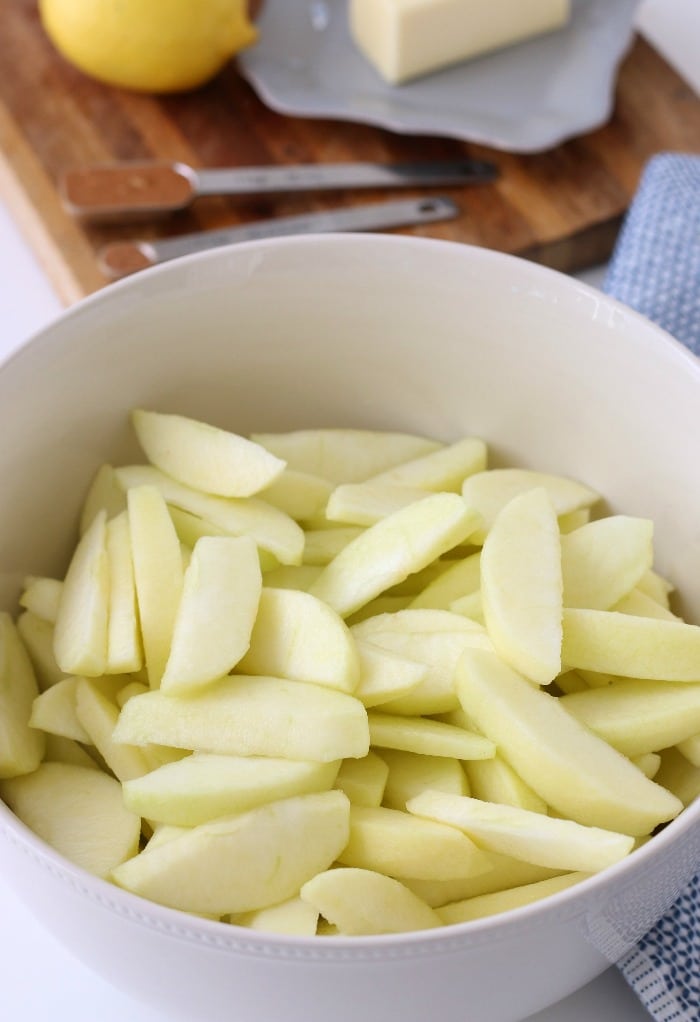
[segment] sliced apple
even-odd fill
[[[340,552],[363,533],[364,529],[354,526],[343,527],[317,528],[305,530],[305,544],[303,554],[303,566],[319,566],[324,567],[337,557]]]
[[[341,791],[326,791],[279,800],[237,815],[206,823],[142,853],[112,871],[112,879],[120,886],[152,901],[188,912],[222,915],[256,910],[280,903],[296,895],[305,882],[329,867],[347,841],[349,826],[349,802]]]
[[[29,611],[25,611],[17,618],[17,629],[31,661],[39,687],[43,691],[71,675],[59,669],[54,652],[54,625]]]
[[[132,411],[132,422],[140,444],[150,462],[168,475],[197,490],[224,497],[247,497],[263,489],[279,476],[285,466],[284,462],[259,445],[239,435],[187,417],[137,409]]]
[[[315,685],[281,679],[240,675],[229,677],[191,696],[179,697],[152,692],[132,698],[123,707],[114,735],[115,741],[138,745],[153,743],[178,748],[231,755],[255,755],[324,762],[365,756],[369,749],[369,731],[366,710],[358,700],[345,693]]]
[[[462,494],[468,505],[478,511],[483,519],[483,525],[470,537],[473,543],[482,543],[502,508],[515,497],[535,488],[542,488],[546,490],[557,516],[594,505],[599,499],[599,495],[587,486],[566,477],[523,469],[505,468],[487,470],[468,477],[462,486]]]
[[[535,865],[513,857],[492,852],[484,851],[491,867],[489,871],[473,877],[449,881],[427,881],[412,879],[402,881],[433,908],[495,892],[504,891],[560,875],[561,871]]]
[[[479,521],[478,516],[467,509],[462,499],[457,494],[441,493],[431,495],[398,511],[367,529],[346,547],[326,567],[309,591],[326,602],[344,618],[413,572],[418,571],[469,536]]]
[[[156,487],[148,485],[131,488],[128,493],[128,520],[141,631],[149,682],[154,689],[159,686],[169,656],[175,619],[183,588],[183,568],[179,542],[162,495]]]
[[[571,872],[566,874],[510,889],[478,896],[464,901],[448,904],[436,911],[444,925],[458,924],[499,914],[528,905],[574,886],[591,875],[585,872]]]
[[[30,724],[32,708],[39,691],[35,674],[29,657],[10,615],[0,611],[0,778],[8,778],[30,773],[38,767],[45,750],[45,738],[42,732],[34,729]]]
[[[216,818],[247,811],[259,805],[289,797],[332,788],[340,765],[339,761],[323,763],[254,756],[242,757],[196,753],[176,762],[166,764],[146,775],[125,782],[123,786],[125,803],[131,810],[150,820],[186,827],[194,827]]]
[[[481,439],[474,437],[465,437],[456,442],[403,463],[374,476],[369,481],[373,483],[382,483],[437,492],[447,491],[458,492],[466,477],[485,470],[487,461],[487,446]]]
[[[24,580],[24,588],[19,600],[20,605],[44,621],[55,624],[62,591],[63,583],[56,579],[45,577],[31,577]]]
[[[480,566],[481,552],[479,551],[464,558],[458,560],[424,588],[412,601],[410,608],[432,608],[448,610],[453,602],[461,597],[472,594],[480,589]]]
[[[561,546],[564,606],[607,610],[633,589],[653,563],[653,524],[650,520],[620,515],[615,515],[591,522],[561,538]]]
[[[384,803],[387,807],[404,811],[408,800],[425,790],[432,789],[463,795],[469,794],[469,787],[465,771],[459,760],[449,757],[439,757],[385,748],[382,752],[382,758],[388,766],[388,774],[384,794]]]
[[[427,674],[429,666],[390,651],[369,641],[358,639],[356,643],[360,666],[359,682],[354,694],[367,708],[379,705],[392,699],[404,696],[417,686]]]
[[[338,855],[338,862],[347,866],[369,869],[400,879],[404,877],[434,880],[445,880],[474,875],[489,870],[488,860],[472,841],[454,827],[419,818],[403,811],[382,807],[375,808],[352,805],[350,811],[350,830],[348,842]]]
[[[634,678],[679,682],[700,681],[700,626],[689,624],[679,620],[669,620],[640,617],[618,612],[571,608],[563,611],[563,631],[562,659],[570,667]]]
[[[427,670],[422,680],[406,694],[381,703],[382,712],[406,715],[428,715],[446,712],[458,707],[455,679],[456,668],[464,649],[473,647],[493,649],[490,639],[483,628],[475,627],[452,632],[420,632],[389,631],[372,634],[372,643],[414,661],[426,664]]]
[[[332,869],[317,875],[301,888],[301,897],[315,908],[341,934],[355,936],[406,932],[433,928],[441,924],[438,914],[400,882],[375,871],[349,867]]]
[[[498,753],[493,759],[468,761],[464,766],[473,797],[488,802],[513,806],[544,814],[547,814],[547,805],[537,793],[533,791]]]
[[[185,694],[228,674],[238,664],[250,644],[262,590],[262,577],[255,543],[248,537],[218,537],[203,537],[197,541],[184,577],[181,597],[175,617],[169,654],[161,682],[162,691],[171,694]]]
[[[90,738],[78,718],[76,711],[76,693],[78,678],[74,676],[62,680],[42,693],[34,700],[29,720],[30,726],[51,734],[69,738],[82,743],[90,743]]]
[[[124,807],[121,786],[117,780],[98,770],[64,763],[45,762],[32,773],[0,783],[0,793],[14,813],[43,840],[72,862],[93,874],[106,878],[112,869],[137,853],[142,820]]]
[[[64,580],[54,632],[54,654],[59,668],[66,673],[100,676],[106,669],[109,596],[109,568],[106,547],[106,515],[103,511],[98,513],[75,549]]]
[[[293,431],[288,433],[253,433],[250,438],[287,462],[289,468],[318,475],[335,483],[360,482],[379,472],[439,448],[440,444],[423,437],[399,433],[368,430],[331,428]]]
[[[75,709],[77,718],[87,734],[89,743],[95,746],[109,768],[119,780],[123,782],[148,773],[151,765],[143,750],[113,741],[113,734],[119,715],[119,709],[106,692],[101,690],[99,681],[93,681],[83,678],[77,680],[75,699]]]
[[[567,819],[556,818],[517,807],[494,804],[473,798],[436,791],[426,791],[408,801],[406,810],[422,818],[458,828],[480,847],[490,851],[509,855],[538,865],[560,870],[576,870],[592,873],[606,868],[628,855],[635,845],[634,837],[605,829],[583,825]]]
[[[270,675],[318,684],[348,692],[354,691],[359,681],[360,663],[354,639],[347,626],[339,615],[319,599],[305,592],[264,587],[262,591],[248,650],[237,665],[241,673]],[[202,654],[198,649],[194,655],[201,658]]]
[[[324,513],[328,501],[334,489],[332,482],[315,475],[286,468],[279,476],[259,493],[260,498],[287,514],[296,521],[306,521]]]
[[[126,494],[117,477],[114,467],[109,464],[103,464],[97,471],[90,486],[83,505],[80,521],[80,536],[84,534],[92,523],[97,514],[101,511],[105,512],[107,519],[114,517],[126,509]]]
[[[650,780],[627,759],[573,718],[557,698],[537,688],[493,654],[483,650],[469,650],[464,653],[458,669],[457,691],[463,707],[480,731],[496,744],[500,753],[534,791],[561,815],[582,824],[639,836],[649,834],[658,824],[674,818],[682,805],[668,792]]]
[[[564,696],[560,702],[574,717],[629,758],[664,749],[682,742],[700,732],[700,684],[659,682],[634,679],[620,679],[607,686]]]
[[[481,597],[486,630],[498,654],[517,670],[536,683],[547,684],[561,671],[562,603],[562,582],[560,537],[554,508],[545,488],[537,487],[515,497],[504,506],[495,519],[484,543],[481,559]]]
[[[366,757],[359,759],[344,759],[341,765],[335,783],[335,787],[344,792],[353,805],[375,807],[381,805],[384,794],[388,773],[388,768],[385,759],[370,749]]]
[[[395,749],[429,755],[450,757],[462,760],[490,758],[495,754],[495,744],[487,738],[451,724],[420,717],[406,717],[370,711],[368,715],[371,744],[380,748]]]
[[[401,486],[392,483],[368,481],[364,483],[344,484],[337,487],[329,498],[325,512],[328,521],[364,527],[373,525],[394,513],[426,497],[426,490],[413,487]]]
[[[315,936],[320,915],[317,910],[299,897],[294,897],[280,904],[250,912],[233,914],[229,918],[230,923],[247,928],[263,932],[297,936]]]
[[[225,498],[203,493],[172,479],[154,467],[137,465],[117,468],[116,473],[119,484],[126,489],[147,485],[156,487],[168,504],[200,517],[231,536],[250,535],[259,547],[272,554],[282,563],[300,563],[304,545],[304,535],[299,525],[283,512],[258,498]]]
[[[106,531],[106,548],[109,566],[109,576],[110,582],[106,673],[130,673],[140,670],[143,665],[143,652],[137,606],[137,601],[128,517],[126,512],[122,512],[107,522]]]

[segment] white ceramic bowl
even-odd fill
[[[4,605],[13,608],[22,576],[63,570],[82,495],[97,464],[134,456],[126,415],[133,405],[180,411],[244,431],[336,425],[414,430],[447,440],[471,431],[488,439],[497,460],[575,475],[607,495],[611,508],[654,518],[659,569],[677,582],[689,618],[700,621],[700,476],[695,441],[700,432],[700,366],[685,350],[639,316],[566,277],[509,257],[443,242],[379,236],[330,236],[254,243],[175,262],[111,287],[71,310],[24,347],[0,371],[1,582]],[[0,867],[37,918],[85,962],[138,997],[158,1003],[172,1018],[279,1022],[353,1022],[391,1017],[407,1022],[514,1022],[576,990],[621,956],[668,907],[700,865],[700,804],[689,810],[628,860],[568,891],[499,918],[398,937],[311,939],[275,937],[196,919],[145,902],[80,871],[47,847],[0,805]]]

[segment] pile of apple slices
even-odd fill
[[[520,469],[488,469],[486,445],[472,436],[448,445],[400,433],[329,429],[243,437],[182,417],[138,410],[132,420],[148,464],[100,468],[83,504],[79,538],[64,579],[27,578],[18,619],[0,614],[0,792],[18,817],[69,860],[131,892],[172,908],[259,930],[304,935],[393,933],[462,922],[518,907],[561,890],[624,858],[700,793],[700,627],[686,623],[669,610],[670,585],[654,570],[652,522],[624,515],[591,516],[599,494],[572,479]]]

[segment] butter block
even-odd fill
[[[570,18],[570,0],[350,0],[349,19],[351,34],[359,49],[389,83],[398,84],[447,66],[561,27]]]

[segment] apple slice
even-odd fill
[[[422,754],[455,758],[462,760],[490,758],[495,754],[495,744],[488,739],[457,726],[438,721],[420,717],[406,717],[370,711],[368,715],[371,744],[380,748],[395,749]]]
[[[185,827],[193,827],[217,818],[245,811],[266,803],[289,797],[332,788],[340,765],[339,761],[323,763],[254,756],[242,757],[196,753],[176,762],[166,764],[146,775],[125,782],[123,786],[125,805],[147,819]]]
[[[448,904],[436,911],[444,925],[458,924],[498,914],[525,906],[569,888],[579,883],[591,874],[584,872],[571,872],[566,874],[510,889],[478,896],[464,901]]]
[[[259,493],[260,498],[288,515],[296,521],[305,521],[323,514],[334,487],[332,483],[316,475],[286,468],[279,476]]]
[[[473,437],[465,437],[456,442],[403,463],[373,476],[368,482],[373,484],[382,483],[437,492],[448,491],[459,492],[466,477],[485,470],[487,461],[487,448],[483,440]]]
[[[544,814],[548,811],[546,803],[537,793],[532,790],[501,756],[498,754],[491,759],[483,760],[473,760],[465,763],[464,767],[473,796],[486,802],[515,806],[527,810]]]
[[[99,770],[65,763],[45,762],[30,774],[5,781],[0,786],[0,793],[14,813],[36,834],[69,860],[92,874],[106,878],[112,869],[137,853],[142,820],[124,807],[121,786],[118,781]]]
[[[449,757],[438,757],[385,748],[381,755],[388,767],[388,776],[384,793],[384,804],[389,808],[405,811],[406,801],[425,790],[432,789],[462,795],[470,794],[466,773],[458,759]]]
[[[43,691],[71,675],[62,671],[56,662],[54,651],[54,639],[55,629],[54,625],[29,611],[25,611],[17,618],[17,628],[34,670],[39,688]]]
[[[318,924],[319,914],[317,910],[298,896],[277,905],[251,912],[232,914],[229,918],[229,923],[262,932],[308,937],[315,936]]]
[[[700,682],[682,684],[634,679],[619,679],[607,686],[561,697],[561,703],[574,717],[628,757],[634,757],[674,746],[700,732]]]
[[[258,444],[236,434],[184,416],[134,409],[132,413],[132,422],[140,444],[150,462],[166,474],[191,487],[204,492],[225,497],[248,497],[270,485],[283,471],[285,463]]]
[[[375,871],[355,868],[335,868],[315,876],[301,887],[301,898],[310,904],[342,934],[355,936],[406,932],[432,928],[441,925],[440,916],[400,882]]]
[[[103,464],[97,471],[91,483],[83,505],[80,521],[80,536],[84,534],[100,511],[104,511],[108,520],[126,510],[126,494],[117,477],[114,467],[109,464]]]
[[[388,774],[388,767],[383,758],[370,750],[366,756],[360,759],[344,759],[341,765],[335,783],[335,787],[344,792],[353,805],[372,807],[381,806]]]
[[[119,780],[123,782],[148,773],[151,767],[144,750],[115,742],[112,737],[119,715],[118,707],[101,688],[99,682],[82,678],[76,679],[75,702],[75,710],[77,718],[87,734],[89,743],[95,746],[109,768]]]
[[[55,624],[62,591],[63,583],[56,579],[45,577],[29,577],[24,580],[24,588],[19,600],[20,605],[44,621]]]
[[[230,755],[255,755],[324,762],[365,756],[369,749],[369,731],[366,710],[357,699],[339,691],[311,684],[269,677],[229,676],[210,687],[186,697],[169,696],[160,692],[151,692],[131,698],[123,707],[114,735],[114,741],[137,745],[153,743],[178,748]]]
[[[78,718],[76,711],[76,693],[78,677],[70,676],[52,686],[34,699],[29,720],[30,726],[46,732],[86,744],[90,744],[90,738]]]
[[[561,871],[535,865],[513,857],[492,852],[484,851],[491,867],[489,871],[473,877],[449,881],[425,881],[414,879],[402,881],[416,894],[434,908],[496,892],[505,891],[560,875]]]
[[[653,563],[653,524],[650,520],[620,515],[616,515],[591,522],[561,538],[561,549],[564,606],[607,610],[633,589]]]
[[[562,610],[562,580],[560,536],[555,511],[545,488],[539,487],[516,496],[499,512],[484,543],[481,559],[481,592],[483,613],[487,631],[497,653],[517,670],[536,683],[547,684],[561,672]]]
[[[180,545],[164,500],[158,489],[152,486],[137,486],[128,491],[128,519],[139,615],[148,676],[151,687],[155,688],[159,686],[169,655],[175,619],[183,587],[183,570]]]
[[[250,537],[205,537],[197,541],[184,577],[181,597],[174,621],[170,651],[161,681],[161,690],[169,694],[184,694],[211,683],[229,673],[242,658],[249,646],[262,590],[262,578],[255,544]]]
[[[500,753],[535,792],[560,814],[579,823],[638,836],[649,834],[657,825],[676,817],[682,805],[668,792],[650,780],[627,759],[577,721],[555,697],[535,687],[492,653],[473,649],[465,652],[458,668],[457,690],[462,706],[477,728],[496,744]]]
[[[563,611],[562,659],[569,667],[634,678],[679,682],[700,682],[700,626],[688,624],[680,620],[669,620],[640,617],[618,612],[571,608]]]
[[[29,724],[33,704],[38,695],[38,685],[30,659],[10,615],[0,611],[0,778],[9,778],[32,772],[40,765],[45,749],[45,736]]]
[[[483,519],[483,526],[472,535],[471,542],[482,543],[502,508],[515,497],[535,488],[542,488],[546,490],[557,516],[594,505],[599,499],[599,495],[588,487],[574,480],[562,476],[516,468],[486,470],[468,477],[462,486],[462,494],[468,505],[478,511]]]
[[[455,679],[456,668],[464,649],[473,647],[493,649],[490,639],[483,628],[476,626],[452,632],[408,632],[400,630],[373,633],[371,641],[376,645],[414,661],[426,664],[427,670],[421,681],[406,694],[383,702],[381,706],[382,712],[405,715],[430,715],[449,711],[458,707]]]
[[[669,790],[686,806],[690,805],[696,798],[700,797],[700,766],[694,765],[676,748],[670,748],[663,751],[661,755],[661,766],[656,776],[657,782]]]
[[[106,547],[106,515],[103,511],[98,513],[76,547],[66,574],[60,600],[54,632],[54,652],[57,663],[62,672],[98,677],[106,672],[109,593],[109,568]]]
[[[387,589],[425,566],[468,537],[478,524],[478,516],[466,508],[463,499],[456,494],[440,493],[431,495],[398,511],[367,529],[346,547],[330,562],[310,589],[311,593],[326,602],[345,618]]]
[[[355,526],[306,529],[305,535],[305,544],[303,554],[303,565],[308,566],[319,566],[324,567],[337,557],[340,552],[363,533],[365,529]]]
[[[112,871],[112,879],[120,886],[152,901],[183,911],[221,915],[257,910],[280,903],[296,895],[305,882],[330,866],[347,841],[349,826],[349,802],[341,791],[326,791],[279,800],[238,815],[203,824],[154,848],[148,849]]]
[[[300,563],[304,545],[304,535],[299,525],[283,512],[258,498],[224,498],[204,493],[172,479],[152,466],[137,465],[117,468],[116,473],[119,484],[125,489],[146,485],[155,486],[167,503],[199,517],[233,536],[250,535],[263,550],[274,555],[281,563],[290,564]]]
[[[241,673],[270,675],[318,684],[348,692],[354,691],[359,681],[360,665],[355,642],[347,626],[335,611],[317,598],[305,592],[264,587],[262,592],[248,650],[237,665]],[[202,652],[198,650],[195,654],[201,658]]]
[[[457,828],[486,850],[512,856],[538,865],[560,870],[576,870],[591,873],[604,869],[628,855],[635,845],[635,839],[628,835],[549,816],[517,807],[493,804],[473,798],[436,791],[426,791],[407,802],[407,811],[420,817]]]
[[[449,610],[450,606],[455,600],[478,591],[480,587],[480,564],[481,552],[480,551],[458,560],[451,565],[437,578],[428,584],[412,601],[410,605],[411,609],[430,608]]]
[[[122,512],[106,524],[106,548],[109,566],[109,576],[110,582],[106,673],[115,674],[137,672],[143,665],[143,652],[138,615],[136,589],[128,518],[126,512]]]
[[[250,438],[287,462],[289,468],[317,475],[337,484],[363,481],[379,472],[439,448],[440,444],[427,438],[398,433],[367,430],[332,428],[294,431],[287,433],[254,433]]]
[[[338,486],[329,498],[325,511],[326,517],[330,522],[336,522],[365,527],[373,525],[394,513],[426,497],[426,490],[410,487],[399,486],[391,483],[370,481],[365,483],[345,484]]]
[[[356,643],[360,666],[359,682],[354,694],[367,708],[379,705],[392,699],[405,695],[418,685],[427,674],[428,666],[389,651],[371,642],[358,639]]]

